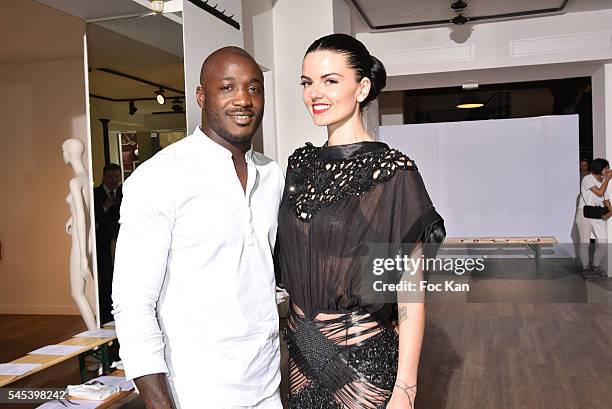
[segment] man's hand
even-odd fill
[[[113,206],[117,203],[116,199],[112,198],[110,197],[111,196],[107,197],[103,205],[104,208],[107,209],[108,209]]]
[[[602,220],[608,220],[611,216],[612,218],[612,212],[609,212],[607,213],[602,216]]]
[[[158,373],[135,378],[134,382],[147,409],[176,409],[172,394],[171,393],[166,374]]]

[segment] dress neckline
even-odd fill
[[[389,146],[385,143],[377,141],[362,141],[353,143],[329,146],[327,142],[319,148],[319,158],[326,160],[336,160],[347,159],[356,155],[373,152],[385,149],[389,150]]]

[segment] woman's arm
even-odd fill
[[[397,376],[391,399],[386,408],[390,409],[413,409],[417,390],[417,375],[422,342],[424,333],[425,317],[424,292],[419,291],[419,285],[423,277],[422,265],[420,263],[414,272],[409,271],[405,272],[401,280],[416,284],[416,291],[398,292],[398,317],[399,339],[399,356]],[[416,262],[422,259],[422,248],[419,242],[410,257]]]
[[[604,196],[608,186],[610,178],[612,178],[612,172],[606,172],[601,174],[604,178],[602,185],[598,188],[595,186],[590,187],[590,190],[599,197],[603,197]]]
[[[612,218],[612,207],[610,201],[611,200],[605,199],[604,201],[604,205],[607,207],[608,211],[607,213],[602,216],[603,221],[604,220],[608,220],[611,216]]]
[[[82,278],[86,280],[92,277],[87,256],[87,247],[88,239],[86,229],[86,217],[82,194],[82,189],[81,182],[75,178],[69,182],[70,191],[75,212],[72,229],[76,228],[76,235],[78,242],[80,261]]]

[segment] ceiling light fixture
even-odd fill
[[[129,115],[133,115],[137,112],[138,108],[135,105],[135,101],[131,100],[130,102],[129,100]]]
[[[462,14],[467,7],[468,7],[468,3],[463,1],[459,0],[451,4],[450,7],[455,13],[457,13],[455,17],[450,20],[451,23],[457,25],[462,25],[468,22],[470,19]]]
[[[165,98],[164,94],[165,90],[163,88],[159,88],[156,92],[155,90],[156,98],[158,104],[163,105],[165,102]]]
[[[463,1],[459,0],[450,5],[450,8],[457,12],[462,10],[469,6],[468,5],[468,4]]]
[[[468,22],[469,20],[469,18],[461,14],[459,14],[449,21],[453,24],[458,25],[462,25]]]
[[[456,107],[460,109],[469,109],[480,108],[484,106],[477,96],[472,92],[478,89],[479,85],[476,81],[469,81],[461,85],[464,92],[462,96],[460,102]]]
[[[163,13],[164,11],[164,0],[152,0],[151,3],[151,10],[157,13]]]

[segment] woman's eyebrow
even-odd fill
[[[342,75],[338,73],[332,73],[334,72],[330,73],[320,76],[322,77],[320,78],[325,78],[329,76],[336,75],[342,77],[343,77]]]

